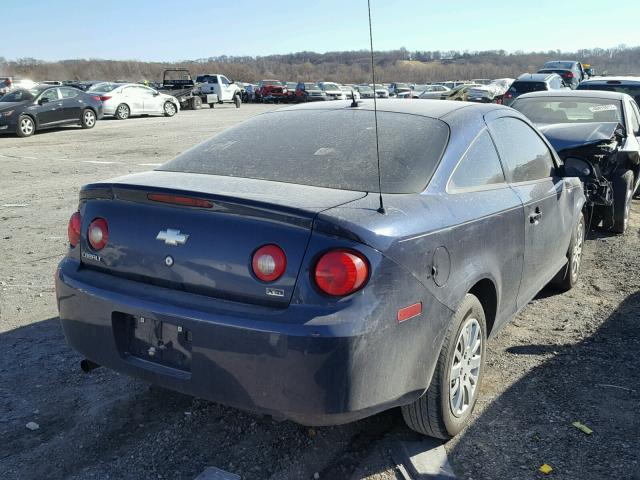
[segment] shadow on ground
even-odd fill
[[[508,348],[507,352],[513,355],[535,355],[554,354],[551,358],[528,373],[492,402],[462,435],[450,453],[450,459],[459,478],[487,479],[508,478],[497,472],[509,472],[509,479],[529,479],[544,476],[536,471],[544,462],[554,467],[554,478],[571,479],[640,479],[640,436],[640,360],[640,292],[636,292],[625,299],[594,334],[576,345],[526,345]],[[578,420],[593,429],[593,435],[586,435],[571,424]]]
[[[372,446],[398,425],[399,418],[395,410],[345,426],[311,429],[288,422],[277,422],[268,417],[254,415],[155,387],[102,368],[86,375],[78,368],[81,357],[68,348],[58,318],[52,318],[0,334],[0,475],[2,480],[56,478],[74,479],[105,478],[130,479],[192,479],[208,466],[215,466],[242,475],[243,480],[313,478],[314,472],[322,472],[322,478],[349,478],[372,451]],[[33,431],[26,428],[28,422],[36,422],[40,427]],[[388,465],[383,461],[379,468],[384,470]]]

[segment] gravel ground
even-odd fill
[[[192,479],[208,465],[240,474],[243,479],[300,479],[311,478],[392,480],[401,478],[389,453],[395,440],[418,438],[404,427],[397,410],[345,426],[312,429],[249,414],[154,387],[104,369],[83,375],[78,366],[80,357],[67,347],[58,321],[52,282],[53,270],[66,248],[66,224],[76,204],[79,186],[87,182],[150,169],[209,136],[248,117],[274,107],[248,104],[239,110],[229,107],[182,112],[174,118],[143,118],[124,121],[104,120],[89,132],[72,127],[41,133],[29,139],[0,136],[0,439],[0,479],[66,478],[71,479]],[[551,479],[640,479],[639,456],[640,365],[635,354],[640,347],[640,261],[640,202],[634,201],[631,229],[624,237],[592,232],[586,246],[581,283],[574,291],[561,295],[545,290],[489,345],[489,364],[472,424],[446,447],[455,473],[462,479],[533,479],[543,477],[537,470],[545,462],[553,467]],[[587,436],[570,424],[579,420],[595,431]],[[30,421],[39,424],[35,431],[25,427]]]

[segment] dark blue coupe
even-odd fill
[[[373,103],[334,102],[293,107],[254,117],[191,149],[156,170],[84,186],[68,228],[70,247],[55,276],[60,318],[69,344],[87,358],[88,365],[103,365],[162,386],[243,409],[311,425],[341,424],[399,405],[410,428],[443,439],[458,433],[472,413],[482,377],[487,337],[494,334],[550,281],[567,290],[578,280],[585,227],[582,211],[585,200],[579,179],[566,176],[561,161],[542,135],[517,111],[497,105],[456,102],[380,100],[377,107],[383,211],[380,207]]]

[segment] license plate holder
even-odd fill
[[[148,317],[124,314],[116,314],[120,317],[117,322],[124,325],[126,330],[125,337],[124,353],[141,359],[187,372],[191,371],[192,343],[192,332],[180,324]]]

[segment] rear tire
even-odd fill
[[[80,124],[83,129],[90,129],[94,127],[96,123],[97,118],[94,111],[88,108],[82,112]]]
[[[200,109],[202,105],[202,101],[200,97],[196,96],[192,98],[191,103],[191,109],[194,110],[198,110]]]
[[[17,136],[23,138],[29,137],[35,133],[36,129],[35,123],[32,117],[25,115],[21,115],[18,119],[16,130]]]
[[[553,287],[561,291],[567,291],[573,288],[577,283],[579,278],[585,234],[585,221],[583,213],[581,213],[573,234],[567,254],[567,265],[561,269],[551,282]]]
[[[629,219],[631,202],[633,194],[634,176],[632,170],[626,170],[616,175],[612,182],[613,188],[613,195],[614,203],[612,232],[623,234],[627,230]]]
[[[165,117],[172,117],[177,114],[177,109],[176,105],[172,102],[170,101],[165,102],[165,103],[163,107],[163,113]]]
[[[401,407],[403,417],[409,428],[425,435],[446,440],[458,434],[466,425],[470,418],[478,396],[483,374],[486,349],[486,321],[484,311],[478,298],[471,294],[467,294],[452,317],[429,388],[422,396],[411,404]]]
[[[236,108],[240,108],[241,106],[241,99],[239,95],[235,95],[234,97],[234,101]]]
[[[116,109],[115,118],[119,120],[125,120],[129,118],[130,116],[130,109],[128,105],[126,104],[120,104]]]
[[[210,103],[208,104],[211,110],[212,109],[215,107],[215,103]]]

